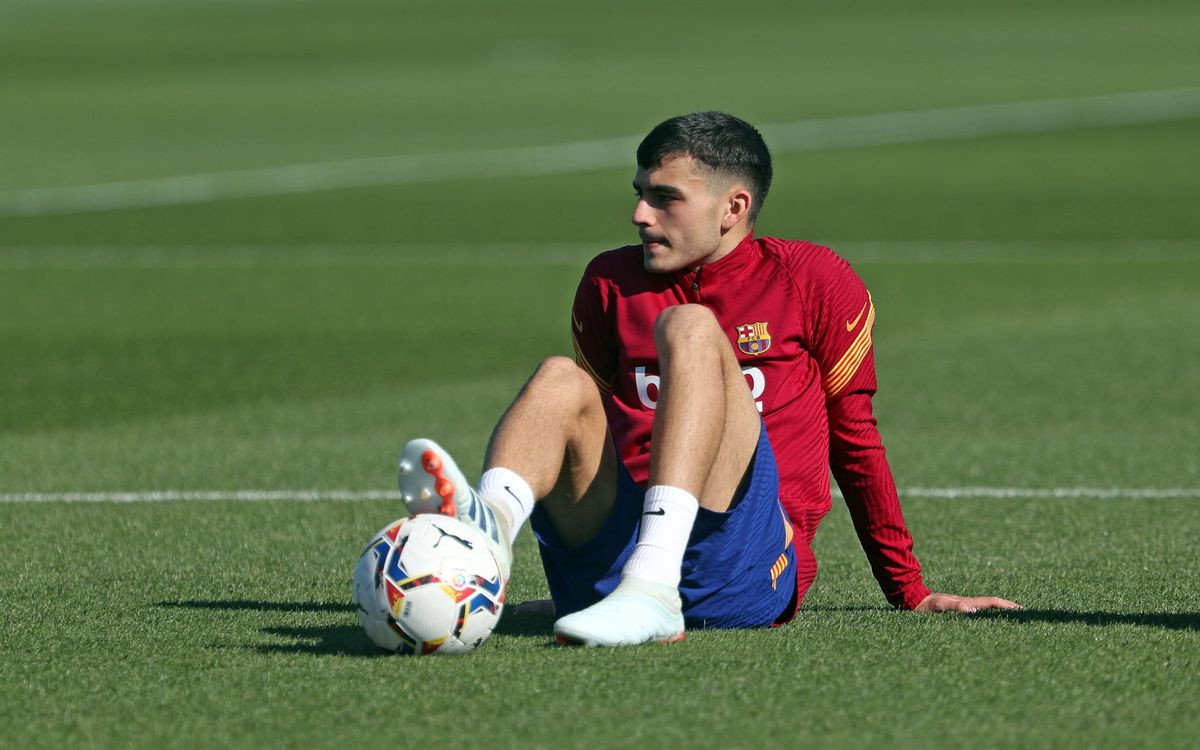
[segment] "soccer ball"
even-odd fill
[[[465,653],[474,649],[489,636],[499,620],[504,603],[505,587],[498,564],[479,529],[454,518],[435,514],[424,514],[397,520],[378,532],[361,555],[354,573],[353,595],[357,616],[370,639],[381,648],[416,655]]]

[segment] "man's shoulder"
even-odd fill
[[[586,268],[585,275],[603,278],[618,279],[643,270],[642,255],[642,249],[640,245],[627,245],[599,253],[591,259]]]
[[[764,237],[759,239],[764,256],[773,259],[798,286],[809,288],[827,288],[859,283],[857,275],[847,260],[829,247],[808,241]]]
[[[794,272],[816,273],[850,269],[850,263],[829,247],[805,240],[791,240],[773,237],[763,237],[758,240],[765,256],[772,258]]]

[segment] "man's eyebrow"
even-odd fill
[[[649,185],[643,188],[635,181],[633,185],[634,190],[639,193],[644,192],[648,192],[661,195],[678,196],[682,196],[683,192],[679,189],[673,186],[665,184]]]

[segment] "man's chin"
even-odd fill
[[[669,250],[668,246],[658,243],[643,243],[643,263],[645,270],[655,273],[663,273],[675,270],[671,266],[669,258],[665,257]]]

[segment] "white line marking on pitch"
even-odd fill
[[[1044,488],[980,487],[944,487],[940,488],[911,488],[899,490],[902,496],[938,499],[1200,499],[1200,488],[1098,488],[1078,487]]]
[[[0,215],[28,216],[208,202],[228,199],[313,192],[337,189],[485,178],[552,175],[628,166],[640,140],[637,136],[556,144],[463,152],[394,155],[72,186],[17,189],[0,192]],[[1095,96],[1051,99],[817,119],[765,125],[760,128],[775,153],[869,146],[1174,121],[1200,117],[1200,86]]]
[[[139,492],[98,492],[0,493],[0,503],[96,503],[210,502],[221,501],[250,502],[293,501],[400,501],[399,491],[367,490],[244,490],[224,491],[192,490],[174,490]],[[907,498],[959,499],[1200,499],[1200,488],[1101,488],[1079,487],[1038,488],[966,486],[962,487],[907,488],[900,491],[901,496]],[[833,495],[841,497],[836,489]]]
[[[400,491],[342,490],[242,490],[220,491],[196,490],[165,490],[142,492],[92,492],[6,493],[0,494],[0,503],[30,503],[53,502],[87,503],[96,502],[132,503],[188,501],[193,502],[234,501],[243,502],[298,501],[317,501],[324,500],[357,501],[401,500]]]

